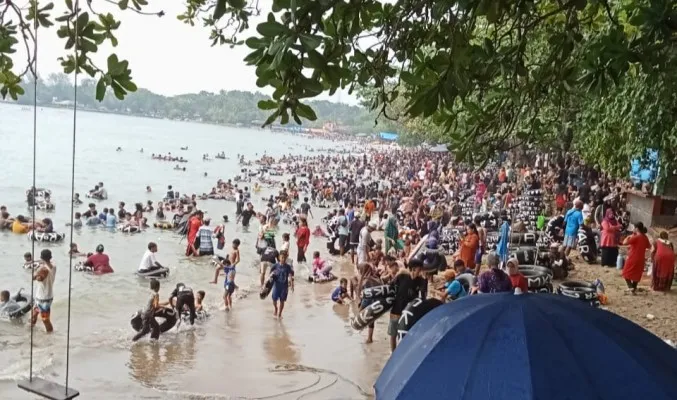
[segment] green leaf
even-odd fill
[[[216,3],[214,10],[213,17],[214,20],[218,20],[225,14],[226,10],[226,0],[217,0]]]
[[[112,75],[116,75],[115,71],[116,72],[118,72],[118,68],[119,62],[117,55],[113,53],[107,59],[107,64],[108,70],[111,74]]]
[[[280,109],[279,109],[274,112],[274,113],[270,115],[262,125],[262,127],[265,127],[271,124],[277,119],[280,114]]]
[[[299,37],[301,44],[306,52],[317,49],[321,45],[322,41],[321,37],[315,35],[301,34]]]
[[[278,22],[274,21],[269,21],[267,22],[261,23],[257,26],[257,30],[262,36],[267,37],[273,37],[279,35],[288,31],[288,28],[287,28]]]
[[[266,47],[270,42],[269,40],[256,37],[251,37],[247,39],[246,38],[245,45],[248,47],[252,49],[258,49],[264,47]]]
[[[96,100],[100,101],[100,103],[104,99],[106,91],[106,87],[105,82],[103,77],[102,77],[98,80],[96,88],[96,97],[95,95]]]
[[[407,71],[402,71],[400,74],[401,79],[406,83],[413,86],[422,86],[427,84],[427,82],[418,75],[413,74]]]
[[[318,52],[314,50],[310,50],[312,51],[308,51],[307,58],[308,56],[308,61],[313,68],[316,69],[321,69],[327,64],[327,60],[326,59],[323,55]]]
[[[257,103],[258,108],[262,110],[270,110],[278,108],[279,106],[278,102],[277,102],[273,100],[262,100]]]
[[[113,89],[114,94],[117,99],[122,100],[124,99],[126,93],[124,89],[119,84],[116,80],[112,80],[111,82],[111,86]]]
[[[296,107],[296,111],[299,116],[304,118],[310,121],[314,121],[318,118],[317,117],[314,111],[310,106],[300,103],[298,103]]]
[[[128,0],[119,0],[118,5],[121,10],[126,10],[128,7]]]

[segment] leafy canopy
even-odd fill
[[[246,45],[252,52],[243,60],[256,69],[257,85],[274,89],[272,99],[261,101],[257,106],[271,113],[265,123],[312,120],[318,117],[306,101],[324,92],[365,87],[373,90],[370,106],[386,114],[390,104],[403,101],[401,116],[411,123],[422,122],[421,130],[434,126],[435,138],[449,142],[462,159],[484,159],[495,151],[527,143],[560,144],[563,150],[582,149],[588,155],[597,154],[601,162],[617,169],[630,156],[640,155],[648,146],[654,146],[663,162],[672,162],[667,145],[674,147],[673,76],[677,67],[673,46],[677,32],[677,9],[671,0],[440,0],[272,0],[272,10],[256,28],[256,33],[244,40],[254,16],[260,13],[257,0],[187,0],[185,12],[177,17],[187,24],[209,26],[212,44]],[[56,21],[67,50],[79,46],[77,55],[62,58],[65,73],[78,69],[98,78],[97,99],[101,99],[109,87],[119,99],[135,89],[127,63],[112,55],[104,67],[95,66],[89,57],[104,40],[115,44],[113,33],[120,25],[110,14],[98,15],[90,8],[97,0],[87,2],[90,11],[76,10],[70,5],[68,14],[52,20],[49,4],[41,8],[33,2],[27,15],[6,0],[0,1],[0,62],[1,94],[16,97],[22,93],[18,84],[22,73],[14,71],[11,56],[24,32],[30,37],[30,20],[42,28]],[[118,7],[143,12],[147,0],[119,0]],[[13,24],[6,16],[8,9],[20,18]]]

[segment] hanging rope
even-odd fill
[[[74,94],[73,117],[72,148],[71,190],[70,225],[70,243],[73,243],[74,227],[74,204],[75,182],[75,169],[77,118],[77,109],[78,69],[78,42],[77,38],[78,26],[78,16],[74,17],[74,30],[76,37],[74,47],[76,67],[74,71]],[[67,320],[66,353],[66,363],[65,386],[66,394],[68,393],[69,381],[70,342],[71,314],[72,283],[73,257],[69,257],[68,293]],[[76,14],[79,14],[79,0],[76,0],[74,7]]]
[[[36,171],[37,149],[37,100],[38,78],[37,73],[38,51],[38,19],[34,17],[34,56],[32,72],[34,80],[33,84],[34,88],[33,105],[33,154],[32,185],[29,198],[32,200],[32,220],[35,224],[36,205],[35,203],[36,189]],[[30,344],[29,371],[29,382],[33,380],[33,352],[34,330],[33,318],[34,311],[31,309]],[[31,240],[31,255],[33,263],[35,262],[35,227],[33,224],[33,234]],[[31,291],[31,299],[34,299],[33,270],[31,267],[31,279],[30,283]],[[37,0],[35,1],[35,8],[37,11]]]

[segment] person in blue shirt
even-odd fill
[[[288,252],[284,250],[279,252],[278,262],[271,267],[271,277],[274,281],[271,295],[274,308],[274,317],[281,319],[285,302],[290,288],[293,294],[294,288],[294,272],[291,266],[287,262]]]
[[[117,218],[115,214],[115,210],[112,208],[108,210],[108,214],[106,218],[106,227],[111,228],[115,228],[117,223]]]
[[[347,290],[347,279],[341,277],[339,287],[335,288],[331,295],[332,301],[338,304],[344,304],[345,299],[349,298]]]
[[[508,247],[510,239],[510,220],[506,212],[502,212],[501,215],[503,222],[500,228],[499,240],[497,244],[496,252],[501,262],[503,263],[507,262],[508,254],[509,250]]]
[[[572,248],[575,248],[577,243],[578,229],[584,224],[583,213],[582,215],[583,202],[578,198],[574,203],[574,207],[567,212],[564,217],[565,223],[565,232],[563,244],[565,248],[565,256],[568,256]]]
[[[444,300],[445,299],[455,300],[466,296],[467,292],[463,285],[456,279],[456,274],[454,270],[449,269],[444,272],[444,278],[445,282],[444,286],[445,290],[442,296]]]

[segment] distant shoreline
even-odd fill
[[[186,122],[218,126],[257,129],[264,130],[269,128],[261,128],[260,126],[252,124],[248,125],[226,124],[221,124],[213,122],[189,119],[173,119],[165,117],[160,117],[132,112],[126,113],[113,110],[105,110],[97,109],[80,105],[77,107],[77,111],[83,111],[93,113],[144,118],[159,120],[164,120],[174,122]],[[51,104],[37,104],[37,108],[46,108],[69,111],[73,110],[73,105],[62,105],[50,103]],[[24,104],[12,101],[4,101],[0,100],[0,104],[3,104],[22,107],[20,108],[33,110],[34,105],[30,104]]]
[[[248,129],[252,129],[287,134],[295,136],[300,135],[304,135],[311,139],[316,138],[331,140],[354,140],[358,138],[354,135],[350,134],[339,134],[335,136],[323,135],[318,135],[303,133],[297,133],[284,129],[277,129],[272,126],[264,128],[257,124],[231,124],[225,123],[221,124],[209,121],[186,119],[173,119],[165,117],[159,117],[131,112],[127,113],[111,110],[101,110],[83,106],[77,106],[77,112],[85,111],[83,112],[111,115],[140,118],[174,122],[183,122],[208,125],[220,127],[224,127]],[[62,105],[50,103],[51,104],[38,104],[37,108],[47,108],[66,111],[73,111],[73,105]],[[22,110],[32,111],[34,106],[31,104],[23,104],[12,101],[0,100],[0,104],[4,104],[21,107]],[[288,125],[292,127],[298,125]]]

